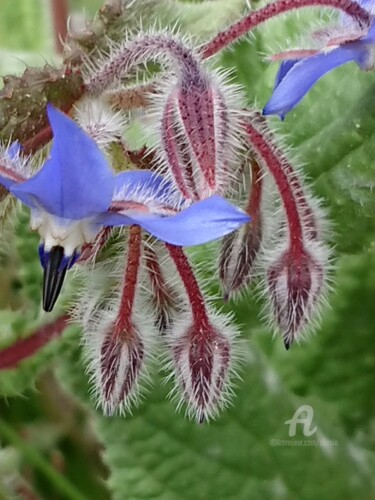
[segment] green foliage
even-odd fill
[[[375,138],[375,111],[374,73],[360,72],[355,65],[348,65],[324,77],[282,124],[272,120],[300,160],[316,194],[321,196],[332,220],[331,241],[335,248],[335,267],[330,309],[325,311],[321,327],[316,336],[286,352],[278,339],[272,340],[270,332],[257,320],[259,305],[249,296],[232,307],[243,330],[248,346],[248,358],[242,368],[243,381],[239,382],[233,405],[217,422],[202,427],[190,422],[174,412],[173,404],[165,398],[170,388],[162,385],[159,374],[153,374],[154,383],[142,405],[128,418],[105,418],[93,409],[76,331],[72,329],[14,370],[0,372],[0,393],[10,399],[1,406],[0,440],[6,442],[0,456],[0,491],[5,480],[1,473],[8,466],[18,478],[24,476],[23,460],[37,473],[34,487],[47,498],[77,498],[75,488],[87,498],[142,499],[146,498],[175,499],[283,499],[362,500],[374,497],[375,437],[374,427],[375,315],[375,165],[372,142]],[[276,67],[265,62],[260,56],[300,33],[313,16],[304,12],[298,19],[285,17],[264,27],[250,40],[242,42],[222,58],[226,67],[235,68],[234,77],[244,85],[250,104],[264,105],[271,92]],[[21,290],[12,290],[18,311],[0,310],[0,347],[8,346],[18,338],[26,336],[43,322],[39,314],[40,278],[36,252],[37,238],[27,231],[27,222],[23,216],[17,226],[12,258],[20,267],[14,275],[22,284]],[[243,10],[244,2],[220,2],[178,5],[183,30],[207,36],[211,21],[215,19],[215,29]],[[8,427],[37,429],[41,436],[46,425],[52,426],[54,438],[47,447],[62,452],[67,463],[66,478],[74,490],[49,476],[50,471]],[[299,425],[296,437],[289,436],[286,423],[298,407],[308,404],[315,410],[312,426],[317,426],[317,433],[307,438]],[[4,34],[12,21],[11,2],[6,1],[0,23],[1,43],[17,49],[27,46],[30,28],[22,29],[14,42]],[[69,403],[61,409],[44,390],[40,373],[56,365],[57,385]],[[47,32],[42,27],[30,48],[41,51]],[[35,7],[26,22],[42,26]],[[330,446],[313,446],[313,442],[321,438],[331,440]],[[48,462],[45,448],[37,452]],[[109,470],[98,464],[100,455]],[[108,474],[107,493],[102,483]],[[25,399],[9,397],[23,393]],[[54,407],[53,417],[45,408]],[[282,445],[278,440],[292,441]]]

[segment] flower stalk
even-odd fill
[[[284,13],[308,7],[330,7],[341,11],[355,20],[361,28],[369,26],[371,21],[369,13],[360,4],[353,0],[277,0],[250,14],[220,33],[207,43],[201,47],[201,54],[203,59],[211,57],[227,47],[234,42],[268,20]]]

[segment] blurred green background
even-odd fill
[[[333,224],[329,235],[335,254],[334,290],[317,335],[285,352],[281,341],[257,320],[260,306],[251,292],[240,302],[225,309],[234,310],[247,342],[247,358],[232,407],[212,424],[199,426],[176,414],[158,375],[143,404],[126,418],[104,418],[91,401],[79,345],[79,332],[73,327],[15,370],[0,370],[0,498],[9,499],[209,499],[375,500],[375,129],[375,74],[360,72],[355,65],[347,65],[324,78],[282,125],[272,120],[296,154],[317,195],[322,197]],[[37,260],[38,238],[28,230],[28,214],[23,212],[14,228],[4,227],[0,259],[0,344],[2,348],[27,335],[45,319],[39,309],[41,274]],[[0,74],[20,73],[28,65],[41,66],[45,61],[59,64],[59,56],[55,54],[49,0],[0,0]],[[262,56],[286,45],[286,40],[297,40],[315,16],[306,12],[274,21],[224,55],[220,63],[233,70],[233,77],[245,87],[249,104],[264,105],[271,91],[276,67],[267,63]],[[171,2],[156,2],[164,25],[178,17],[183,31],[206,37],[246,10],[245,1]],[[297,425],[297,436],[289,436],[286,423],[303,404],[313,408],[312,428],[317,431],[309,437],[303,434],[304,425]],[[84,0],[68,2],[73,19],[93,16],[101,1]],[[211,249],[199,254],[198,259],[209,268]],[[165,10],[172,3],[174,12]]]

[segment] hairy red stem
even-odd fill
[[[209,328],[209,321],[207,313],[205,301],[200,289],[198,283],[188,260],[182,248],[166,243],[168,251],[174,262],[179,273],[189,299],[194,320],[195,326],[194,331],[198,332],[207,331]]]
[[[17,367],[20,362],[30,357],[39,350],[51,341],[58,337],[62,334],[68,323],[69,319],[69,315],[65,315],[58,318],[52,323],[42,326],[35,332],[28,337],[17,341],[10,346],[0,350],[0,370],[5,370]]]
[[[303,251],[304,243],[304,235],[296,198],[296,194],[291,184],[294,180],[298,181],[293,171],[290,166],[285,167],[285,160],[282,155],[277,154],[274,145],[265,139],[265,134],[260,131],[251,123],[246,123],[245,127],[250,141],[257,155],[269,170],[274,179],[283,202],[284,207],[289,228],[290,243],[292,250],[298,253]],[[296,187],[300,197],[304,195],[298,183]],[[304,206],[307,203],[302,200],[301,202]],[[294,178],[290,179],[292,173],[294,174]]]
[[[134,225],[130,227],[128,252],[127,253],[125,274],[119,313],[116,321],[115,330],[115,335],[124,335],[124,332],[130,332],[132,323],[131,320],[133,309],[138,278],[138,274],[140,266],[142,245],[141,230],[139,226]]]
[[[370,15],[367,10],[362,7],[355,0],[280,0],[271,3],[247,16],[220,33],[207,43],[201,49],[201,54],[204,59],[212,56],[255,28],[268,20],[286,12],[308,7],[312,7],[317,6],[334,8],[340,10],[357,21],[361,28],[370,25],[371,20]]]
[[[55,46],[57,53],[62,54],[64,49],[64,42],[67,36],[68,9],[68,5],[67,0],[51,0],[51,6],[53,21],[55,41]]]
[[[251,222],[253,226],[257,225],[260,214],[260,210],[262,195],[262,183],[263,185],[262,176],[262,172],[260,167],[257,161],[253,160],[251,163],[251,172],[252,176],[251,183],[251,190],[246,211],[252,217]]]

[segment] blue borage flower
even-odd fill
[[[374,56],[375,34],[375,26],[374,22],[365,30],[360,31],[357,25],[345,16],[341,16],[340,28],[323,30],[314,34],[314,38],[322,40],[325,44],[318,50],[295,50],[279,54],[273,57],[274,60],[285,59],[282,63],[277,74],[273,93],[263,110],[264,115],[278,114],[281,119],[298,104],[307,93],[320,78],[337,67],[350,62],[356,62],[362,70],[374,69],[375,65]],[[374,0],[363,0],[358,2],[373,16]]]
[[[131,171],[115,174],[97,144],[72,119],[49,105],[47,111],[54,137],[50,155],[40,170],[29,178],[18,169],[9,167],[9,162],[0,166],[0,183],[24,204],[31,208],[31,227],[41,234],[40,258],[44,271],[43,305],[45,310],[51,311],[61,288],[66,272],[78,258],[83,245],[93,241],[103,226],[127,226],[137,224],[157,238],[174,245],[183,246],[199,245],[226,235],[250,220],[248,215],[219,196],[215,196],[189,205],[163,177],[150,171]],[[10,161],[20,154],[19,146],[16,142],[7,152]]]

